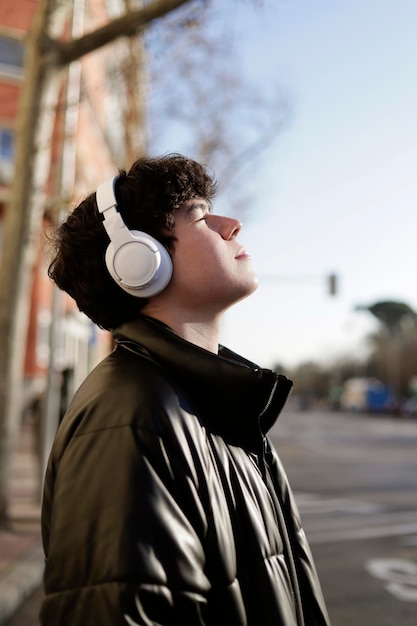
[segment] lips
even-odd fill
[[[238,253],[235,258],[237,259],[242,258],[249,258],[250,255],[247,253],[245,249],[241,249]]]

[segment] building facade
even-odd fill
[[[25,393],[22,419],[52,420],[46,430],[54,431],[70,398],[87,373],[111,348],[111,336],[96,327],[80,313],[72,300],[54,287],[47,277],[48,259],[45,252],[44,239],[45,230],[51,227],[83,197],[121,167],[127,167],[130,156],[125,136],[139,132],[137,128],[127,128],[128,119],[139,119],[131,113],[137,106],[124,70],[133,63],[129,41],[120,40],[102,48],[71,64],[64,73],[59,98],[56,106],[53,136],[50,142],[50,160],[44,221],[44,231],[40,236],[36,262],[33,268],[30,312],[24,373]],[[11,184],[14,174],[14,157],[16,141],[16,123],[22,86],[25,80],[26,36],[40,3],[36,0],[2,0],[0,7],[0,247],[3,235],[2,221],[7,210]],[[72,39],[101,26],[126,10],[124,0],[75,0],[57,4],[59,12],[54,26],[63,38]]]

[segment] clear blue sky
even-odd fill
[[[258,190],[242,235],[262,281],[257,292],[228,313],[222,338],[225,343],[265,366],[279,361],[289,366],[309,358],[325,361],[350,352],[362,355],[365,335],[377,326],[370,314],[354,312],[354,306],[384,299],[403,300],[417,310],[417,3],[413,0],[280,0],[257,4],[242,1],[230,22],[235,44],[240,49],[242,68],[261,91],[270,89],[270,84],[280,84],[292,102],[291,122],[263,157],[258,179]],[[333,270],[340,276],[340,293],[333,298],[326,295],[325,276]],[[276,282],[263,281],[261,276],[277,274]]]
[[[402,300],[417,310],[417,2],[413,0],[280,0],[257,2],[224,2],[224,29],[232,38],[240,70],[261,94],[279,86],[289,97],[292,109],[289,124],[261,158],[251,193],[251,204],[241,236],[262,282],[256,293],[233,308],[226,316],[221,342],[266,367],[278,363],[291,366],[308,359],[329,362],[338,356],[351,353],[362,356],[365,346],[364,337],[378,325],[370,314],[354,312],[354,306],[386,299]],[[336,297],[327,296],[325,275],[334,270],[340,278],[340,290]],[[276,282],[262,279],[276,274]]]

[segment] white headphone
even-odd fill
[[[104,217],[103,223],[111,242],[106,251],[105,260],[108,271],[117,284],[128,293],[136,297],[145,298],[157,295],[167,286],[171,278],[173,269],[171,257],[165,247],[149,234],[135,230],[129,230],[125,224],[118,210],[115,195],[115,184],[119,176],[115,176],[99,186],[96,193],[96,199],[98,210]]]

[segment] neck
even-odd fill
[[[142,311],[143,314],[158,320],[164,323],[168,326],[182,338],[210,352],[217,354],[218,350],[221,320],[221,314],[211,316],[200,312],[180,311],[175,311],[163,309],[157,306],[151,301]]]
[[[189,310],[175,309],[158,305],[157,298],[154,298],[143,308],[142,313],[160,321],[168,326],[181,337],[187,341],[216,354],[218,354],[220,330],[222,314],[220,313],[212,314],[195,310]]]

